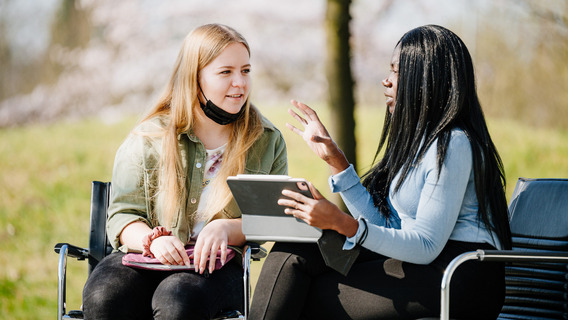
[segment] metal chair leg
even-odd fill
[[[449,320],[449,311],[450,303],[449,305],[450,295],[450,283],[452,275],[459,265],[469,260],[478,259],[479,252],[475,251],[476,252],[467,252],[460,255],[452,260],[444,272],[441,284],[441,309],[440,320]]]
[[[59,254],[58,275],[58,320],[62,319],[66,312],[66,272],[67,262],[68,246],[65,244],[61,246]]]
[[[244,273],[243,277],[245,294],[244,295],[244,319],[247,319],[248,317],[250,298],[250,293],[251,289],[250,284],[250,272],[251,256],[252,252],[251,247],[247,245],[243,257],[243,261]]]

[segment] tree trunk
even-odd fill
[[[330,107],[331,115],[330,134],[345,154],[349,162],[355,166],[357,162],[356,153],[355,126],[354,112],[355,104],[353,91],[354,83],[351,70],[350,36],[349,25],[351,18],[349,10],[351,0],[327,0],[327,5],[325,26],[327,41],[327,47],[326,74],[329,87],[328,103]]]

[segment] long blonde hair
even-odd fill
[[[160,176],[158,188],[158,205],[162,207],[164,221],[159,222],[168,228],[179,210],[184,210],[188,192],[185,179],[187,175],[183,170],[180,152],[178,148],[178,135],[188,132],[193,128],[196,112],[196,108],[200,108],[198,94],[198,77],[200,71],[222,53],[227,46],[234,43],[242,43],[250,54],[250,49],[244,37],[235,30],[227,26],[218,24],[208,24],[196,28],[186,36],[176,62],[173,73],[165,90],[158,102],[142,120],[142,122],[157,116],[167,116],[170,120],[168,126],[164,128],[160,166]],[[205,211],[201,219],[208,220],[225,208],[232,199],[232,195],[226,182],[228,176],[244,172],[247,152],[263,132],[260,115],[256,108],[248,103],[244,106],[245,112],[235,123],[229,124],[232,128],[222,164],[217,176],[210,184],[210,191]]]

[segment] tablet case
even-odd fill
[[[191,263],[189,267],[185,265],[167,265],[163,264],[156,258],[144,256],[140,253],[129,253],[124,255],[122,259],[122,264],[128,266],[135,268],[148,270],[171,271],[194,271],[195,269],[193,262],[193,256],[194,246],[192,245],[186,247],[186,252],[190,258]],[[227,254],[225,264],[231,260],[235,255],[235,251],[231,248],[227,248]],[[221,252],[219,249],[215,263],[215,271],[223,267],[220,260]]]
[[[242,231],[248,241],[263,241],[300,242],[317,243],[326,265],[343,275],[347,274],[360,253],[360,247],[357,246],[351,250],[342,250],[346,237],[333,230],[323,230],[309,225],[303,221],[284,213],[285,207],[276,204],[279,199],[284,197],[281,192],[285,189],[297,191],[311,198],[314,198],[308,190],[302,190],[297,186],[298,182],[307,182],[303,179],[295,179],[288,176],[272,175],[239,175],[228,177],[227,182],[242,214]]]

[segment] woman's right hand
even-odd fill
[[[155,257],[163,264],[170,265],[185,265],[189,267],[191,265],[189,257],[187,254],[183,244],[177,237],[173,236],[160,236],[152,241],[150,246],[150,250]]]
[[[285,189],[281,192],[285,197],[278,200],[278,204],[286,207],[285,213],[293,216],[304,221],[309,225],[317,227],[321,229],[327,229],[334,230],[348,237],[352,237],[357,233],[358,223],[351,215],[345,213],[333,203],[328,200],[315,188],[311,182],[308,182],[307,187],[303,182],[297,186],[302,190],[309,189],[314,198],[307,197],[301,193]]]
[[[298,101],[292,100],[291,103],[295,107],[306,117],[304,118],[291,109],[288,109],[289,114],[301,123],[304,128],[303,131],[288,123],[285,124],[289,129],[303,138],[311,149],[332,168],[332,174],[339,173],[347,168],[349,164],[344,154],[330,136],[327,130],[320,120],[315,111],[306,105]]]

